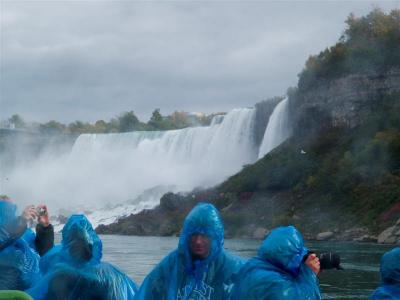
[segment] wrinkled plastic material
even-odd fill
[[[25,240],[31,248],[35,250],[36,252],[36,247],[35,243],[36,235],[33,231],[32,229],[28,228],[24,233],[21,238]]]
[[[72,215],[64,227],[62,233],[62,240],[61,244],[52,248],[41,260],[40,266],[44,276],[37,285],[27,291],[35,300],[66,299],[78,299],[127,300],[133,300],[137,289],[135,283],[119,270],[108,263],[101,262],[102,254],[102,243],[86,217],[82,215]]]
[[[137,299],[144,300],[161,300],[165,299],[172,300],[200,299],[204,300],[219,299],[228,299],[230,294],[233,283],[240,268],[243,264],[243,260],[227,252],[223,249],[224,237],[224,229],[218,212],[212,204],[200,203],[189,214],[185,220],[182,233],[180,237],[178,248],[163,259],[145,279],[138,293]],[[190,254],[189,245],[190,237],[194,234],[202,234],[208,236],[211,240],[211,248],[208,257],[203,260],[193,260]]]
[[[313,271],[302,262],[303,257],[307,254],[308,250],[304,245],[303,239],[300,233],[292,226],[275,228],[264,241],[258,252],[258,256],[251,259],[244,265],[238,276],[241,279],[236,282],[233,290],[232,299],[237,300],[243,299],[250,300],[298,300],[296,299],[308,300],[321,299],[317,277]]]
[[[16,205],[7,201],[0,200],[0,250],[4,245],[8,245],[12,242],[12,238],[8,231],[6,230],[5,226],[9,224],[15,220],[16,216],[16,209],[17,209]]]
[[[20,238],[13,240],[5,228],[5,226],[16,219],[16,205],[6,201],[0,201],[0,244],[7,245],[0,252],[0,290],[12,289],[17,290],[27,289],[37,281],[40,275],[39,264],[39,256],[29,245],[23,238]]]
[[[382,284],[373,294],[370,298],[371,300],[392,299],[400,299],[400,247],[398,247],[384,254],[381,261],[381,269],[380,267]]]

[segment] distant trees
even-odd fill
[[[109,122],[102,120],[98,120],[94,123],[84,122],[78,120],[66,125],[54,120],[42,124],[26,123],[21,116],[15,114],[4,123],[16,128],[22,128],[34,130],[38,130],[43,133],[48,134],[72,134],[95,133],[112,133],[136,131],[168,130],[185,128],[191,126],[205,126],[210,124],[213,115],[208,116],[201,114],[191,114],[181,111],[174,111],[171,115],[165,116],[162,115],[159,108],[158,108],[153,111],[150,120],[146,123],[140,121],[133,111],[126,111],[113,118]]]
[[[337,44],[326,49],[317,55],[310,56],[306,63],[305,69],[299,75],[299,89],[303,90],[309,88],[318,80],[327,80],[348,74],[361,73],[372,73],[381,72],[389,69],[394,66],[400,66],[400,10],[396,9],[387,14],[379,9],[375,9],[365,17],[357,18],[351,13],[346,22],[347,27]]]
[[[17,114],[13,114],[8,120],[11,126],[14,126],[16,128],[22,128],[26,127],[26,123],[25,122],[22,118],[22,117]]]
[[[42,124],[39,125],[39,129],[42,133],[43,132],[51,134],[57,134],[65,132],[67,128],[66,125],[63,124],[54,120],[49,121],[49,122]]]
[[[138,118],[136,116],[133,111],[128,111],[130,112],[125,112],[119,116],[118,120],[119,124],[119,132],[125,132],[134,131],[140,129],[140,122]]]
[[[160,109],[158,108],[154,110],[150,119],[148,123],[147,124],[151,130],[165,130],[167,126],[167,125],[164,121],[163,117],[160,112]]]

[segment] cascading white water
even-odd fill
[[[224,119],[225,115],[215,115],[213,118],[210,126],[211,126],[222,123],[223,119]]]
[[[85,204],[89,207],[100,207],[107,203],[116,203],[135,198],[145,191],[158,186],[174,186],[176,191],[190,190],[196,187],[205,187],[214,185],[240,170],[243,165],[253,162],[258,158],[253,136],[255,117],[255,109],[236,109],[225,115],[221,123],[213,122],[211,126],[190,128],[160,132],[136,132],[116,134],[86,134],[79,136],[70,154],[62,157],[44,157],[30,164],[15,170],[11,176],[13,180],[7,187],[7,193],[15,199],[23,199],[27,202],[49,202],[54,207],[70,207]]]
[[[290,136],[291,132],[289,124],[288,103],[288,98],[286,98],[278,103],[270,117],[259,151],[258,157],[259,159],[263,157],[268,153],[279,145],[284,141]]]

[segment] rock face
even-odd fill
[[[352,128],[363,122],[363,118],[373,111],[380,103],[374,103],[375,99],[379,99],[380,95],[400,92],[400,69],[395,68],[383,74],[378,74],[360,75],[354,74],[334,80],[324,82],[320,81],[318,85],[305,91],[299,90],[295,95],[290,98],[290,108],[293,118],[295,127],[298,129],[298,134],[304,135],[317,128],[333,126],[343,126]]]
[[[339,240],[343,240],[348,241],[357,240],[363,238],[363,239],[367,239],[367,237],[370,237],[368,228],[364,227],[353,227],[348,229],[347,229],[337,235],[337,237]]]
[[[119,219],[117,222],[109,225],[101,225],[95,229],[100,234],[112,234],[133,235],[146,236],[150,235],[157,236],[165,236],[178,235],[179,233],[185,216],[196,203],[196,199],[189,200],[183,196],[171,193],[166,193],[160,200],[160,205],[153,209],[149,210],[144,210],[140,213]]]
[[[378,243],[385,244],[400,244],[400,219],[399,219],[394,226],[392,226],[386,229],[381,233],[379,234],[378,239]]]

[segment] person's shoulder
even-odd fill
[[[236,272],[244,265],[245,261],[246,260],[228,251],[222,251],[218,258],[217,257],[217,262],[220,266],[222,268],[227,268],[235,271]]]
[[[46,253],[40,260],[40,268],[43,273],[46,273],[50,268],[54,267],[55,264],[63,262],[63,258],[61,252],[62,248],[61,245],[56,245],[58,246],[55,246]]]

